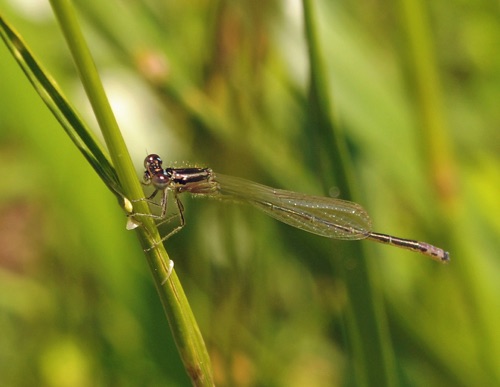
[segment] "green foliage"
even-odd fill
[[[269,2],[100,2],[92,0],[77,4],[86,37],[140,178],[146,152],[159,153],[165,162],[186,162],[282,188],[318,195],[338,186],[341,199],[351,195],[371,213],[374,230],[433,243],[450,251],[452,262],[446,267],[416,254],[367,242],[331,241],[290,228],[244,207],[185,197],[187,226],[166,244],[208,348],[217,385],[381,385],[467,386],[500,384],[499,287],[499,223],[500,151],[498,92],[500,79],[499,24],[495,7],[484,3],[399,1],[393,2],[312,2],[317,17],[306,27],[314,29],[322,62],[309,69],[312,30],[305,30],[301,6]],[[190,385],[167,324],[139,243],[126,226],[123,211],[44,105],[4,45],[0,44],[0,171],[3,180],[0,191],[0,379],[3,385],[27,386],[148,385]],[[94,124],[61,33],[53,18],[28,13],[13,2],[0,1],[2,16],[9,20],[87,121]],[[308,86],[315,81],[320,93]]]

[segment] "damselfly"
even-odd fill
[[[210,168],[163,168],[161,158],[155,154],[149,154],[144,161],[145,170],[143,180],[144,185],[152,185],[155,190],[146,200],[151,201],[158,193],[162,193],[160,215],[154,216],[160,219],[160,223],[170,219],[167,215],[168,193],[171,192],[178,211],[180,224],[160,240],[157,244],[162,242],[184,227],[185,223],[183,206],[178,196],[182,193],[187,192],[196,195],[226,200],[248,203],[276,219],[297,228],[325,237],[344,240],[356,240],[365,239],[406,249],[426,255],[437,261],[445,263],[449,261],[449,253],[428,243],[396,237],[371,231],[371,221],[369,215],[359,204],[334,198],[315,196],[272,188],[246,180],[213,172]]]

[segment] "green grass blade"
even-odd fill
[[[111,163],[106,153],[75,110],[67,100],[51,78],[36,59],[13,28],[0,16],[0,34],[15,58],[36,90],[78,148],[110,189],[119,197],[142,197],[142,192],[133,166],[111,110],[85,42],[79,31],[77,22],[68,3],[54,1],[53,6],[59,18],[91,102],[109,148],[116,170]],[[195,385],[213,385],[212,374],[209,358],[200,332],[176,274],[173,272],[166,284],[161,285],[167,275],[164,262],[168,262],[169,258],[162,245],[146,253],[148,261],[174,337],[187,372]],[[144,226],[136,229],[142,246],[149,247],[159,238],[154,222],[145,217]],[[145,213],[149,211],[145,202],[139,202],[134,206],[138,212]]]
[[[29,80],[44,102],[54,115],[70,138],[108,187],[115,193],[120,192],[117,174],[106,153],[99,142],[50,76],[35,57],[18,34],[0,14],[0,35],[8,48]]]
[[[352,367],[356,385],[390,386],[398,385],[394,367],[394,357],[388,333],[387,322],[385,318],[383,301],[379,291],[373,285],[374,281],[361,244],[343,245],[339,250],[339,257],[344,249],[347,256],[356,257],[356,270],[342,270],[349,297],[349,303],[345,318],[345,328],[348,342],[352,352]],[[312,145],[316,159],[316,167],[320,172],[325,190],[335,184],[332,176],[336,177],[336,183],[346,199],[353,199],[352,169],[344,137],[337,120],[333,117],[330,93],[318,35],[315,8],[312,0],[303,0],[304,21],[310,68],[309,79],[309,111]]]
[[[420,151],[426,164],[427,178],[439,205],[437,206],[439,229],[447,230],[450,235],[456,235],[453,249],[463,256],[463,244],[458,242],[461,230],[456,227],[464,215],[459,210],[463,205],[460,193],[458,175],[458,163],[453,151],[453,143],[447,117],[448,113],[444,99],[445,91],[441,77],[429,15],[430,11],[421,2],[413,0],[400,0],[398,4],[400,21],[405,47],[401,55],[406,58],[408,79],[413,93],[414,105],[419,121]],[[499,351],[493,349],[491,337],[497,336],[497,325],[491,317],[491,307],[484,302],[488,291],[484,289],[484,284],[478,271],[476,259],[462,259],[456,265],[463,288],[467,289],[467,302],[470,310],[468,315],[474,316],[474,324],[479,345],[476,356],[483,366],[483,375],[493,380],[498,376],[498,361],[494,354]]]
[[[125,195],[134,199],[142,197],[142,191],[129,154],[105,93],[92,57],[80,29],[75,12],[69,1],[61,0],[53,0],[51,3],[73,57],[82,81],[109,150]],[[172,332],[187,372],[194,384],[199,385],[212,385],[213,383],[209,357],[202,337],[175,271],[164,284],[167,273],[165,263],[170,260],[161,242],[158,247],[147,252],[148,263],[153,274],[159,295],[168,318]],[[158,238],[158,232],[151,218],[143,218],[143,227],[136,228],[143,248],[149,248]],[[136,202],[137,212],[144,213],[149,213],[146,202]]]

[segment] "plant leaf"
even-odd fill
[[[50,75],[45,70],[29,49],[17,32],[8,24],[0,14],[0,35],[8,48],[26,75],[28,79],[73,142],[111,191],[119,198],[126,201],[121,191],[119,181],[115,170],[106,151],[102,146],[75,109],[69,102]]]

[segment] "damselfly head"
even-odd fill
[[[144,163],[145,171],[143,177],[143,182],[146,186],[152,183],[155,184],[154,177],[157,175],[161,175],[165,173],[162,167],[162,161],[160,157],[156,154],[150,154],[145,158]]]
[[[162,161],[159,155],[155,154],[151,154],[146,157],[144,161],[144,168],[152,172],[162,169]]]

